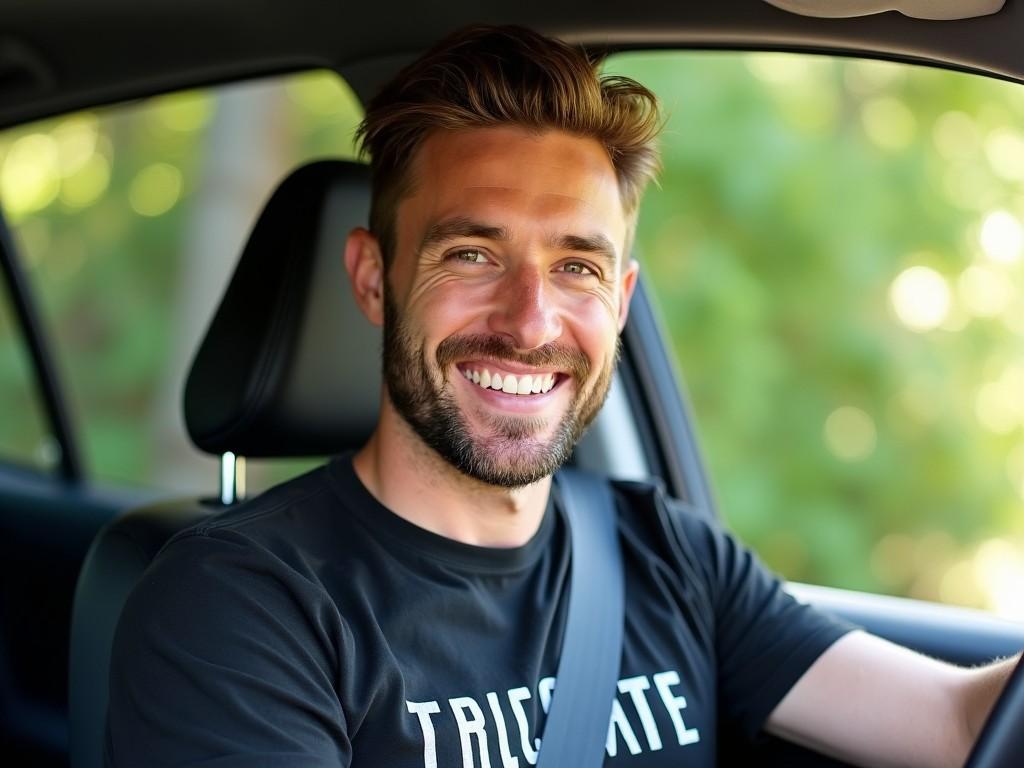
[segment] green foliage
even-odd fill
[[[664,173],[644,201],[636,244],[655,292],[687,382],[722,514],[776,569],[797,580],[984,604],[986,584],[942,581],[987,538],[1022,531],[1021,471],[1007,465],[1007,456],[1022,443],[1023,409],[983,426],[977,413],[980,388],[1024,362],[1020,349],[1020,249],[1004,264],[982,253],[978,232],[987,213],[1004,208],[1018,223],[1024,215],[1021,166],[1011,174],[998,164],[996,135],[1011,143],[1024,112],[1021,87],[923,68],[783,55],[673,54],[619,55],[607,69],[639,79],[658,93],[669,115],[663,138]],[[918,332],[901,323],[891,299],[892,283],[905,268],[926,265],[943,276],[953,295],[947,317],[939,327]],[[1006,308],[989,318],[964,298],[962,272],[976,263],[996,273],[1014,289]],[[920,542],[938,530],[952,537],[942,556],[917,568],[895,569],[886,565],[886,537],[901,532]],[[964,195],[962,178],[969,178],[976,193]]]

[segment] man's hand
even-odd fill
[[[976,669],[959,668],[924,656],[864,632],[853,632],[838,641],[818,659],[774,710],[765,726],[770,733],[855,764],[869,766],[962,766],[1019,657]]]

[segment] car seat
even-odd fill
[[[326,456],[363,443],[376,423],[380,386],[380,331],[367,322],[354,303],[342,262],[347,232],[368,222],[370,170],[364,164],[326,159],[299,168],[282,182],[261,213],[194,361],[186,383],[184,403],[186,426],[197,448],[222,457],[221,498],[168,501],[120,515],[101,530],[86,556],[76,589],[71,626],[69,682],[70,760],[72,768],[99,768],[103,763],[110,655],[114,633],[125,599],[157,552],[173,534],[222,509],[235,498],[235,457],[291,457]]]

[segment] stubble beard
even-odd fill
[[[460,472],[483,483],[511,489],[529,485],[553,473],[570,458],[574,447],[605,401],[619,350],[618,338],[614,355],[609,359],[589,393],[581,391],[591,372],[590,362],[582,352],[552,343],[526,353],[516,351],[508,340],[500,336],[453,336],[444,340],[435,351],[435,370],[429,364],[425,344],[416,337],[386,290],[384,299],[385,319],[383,331],[383,376],[392,405],[422,441]],[[478,356],[567,372],[576,385],[575,395],[550,438],[537,438],[549,422],[547,418],[479,413],[487,434],[474,435],[450,391],[446,391],[447,377],[455,361]]]

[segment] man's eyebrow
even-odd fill
[[[419,251],[423,252],[429,248],[456,238],[475,238],[499,241],[506,241],[511,239],[509,232],[505,227],[487,224],[464,217],[457,217],[443,220],[432,225],[428,230],[421,241]]]
[[[609,270],[614,270],[619,262],[614,245],[607,237],[601,234],[583,235],[564,234],[552,237],[549,242],[550,246],[559,250],[566,250],[590,254],[598,257],[605,262]]]

